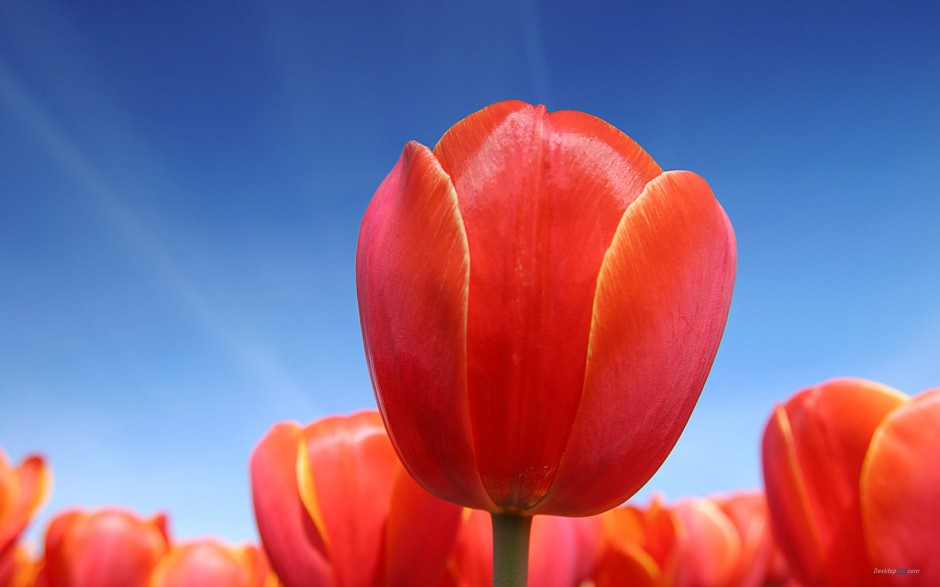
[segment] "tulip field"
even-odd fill
[[[631,500],[665,462],[690,419],[716,357],[731,307],[739,254],[734,227],[706,180],[691,171],[664,171],[639,144],[606,121],[583,112],[503,100],[468,115],[448,129],[432,149],[412,140],[375,190],[361,223],[355,260],[356,290],[364,351],[376,407],[307,422],[275,421],[245,458],[258,541],[236,545],[217,538],[175,539],[172,530],[173,511],[137,512],[120,505],[53,511],[36,545],[23,536],[58,485],[53,481],[57,455],[28,455],[15,462],[0,450],[0,587],[655,587],[837,587],[940,586],[940,387],[910,395],[880,382],[844,377],[806,383],[767,414],[759,447],[763,486],[717,494]]]

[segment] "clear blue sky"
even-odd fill
[[[238,3],[4,2],[0,5],[0,445],[16,460],[35,450],[47,455],[55,471],[54,493],[39,522],[64,506],[122,504],[144,513],[168,509],[176,535],[254,539],[246,465],[254,444],[277,419],[308,420],[375,406],[362,353],[355,294],[354,257],[358,226],[369,198],[410,138],[432,145],[451,124],[487,103],[512,98],[596,114],[633,136],[666,169],[692,169],[707,178],[732,220],[739,242],[738,280],[725,338],[698,408],[673,454],[639,498],[657,489],[670,498],[759,486],[758,442],[771,407],[802,387],[842,374],[873,378],[911,393],[940,385],[940,4],[928,2],[651,2],[624,3],[442,2],[305,3],[275,0],[251,8]]]

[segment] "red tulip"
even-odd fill
[[[860,485],[863,528],[873,567],[906,572],[889,576],[891,584],[906,585],[940,585],[940,388],[920,394],[888,414],[875,431],[862,468]],[[876,578],[884,583],[885,574]]]
[[[42,457],[37,455],[27,457],[16,467],[11,465],[2,449],[0,449],[0,567],[3,567],[2,561],[7,552],[11,557],[17,539],[33,516],[48,496],[51,485],[51,474]]]
[[[254,508],[262,542],[273,569],[286,587],[321,585],[352,587],[404,585],[435,585],[443,576],[446,562],[455,543],[460,521],[460,509],[425,492],[409,476],[398,461],[377,412],[362,412],[349,417],[329,417],[302,428],[296,423],[276,424],[256,447],[250,462]]]
[[[145,587],[156,564],[166,551],[168,543],[166,517],[161,514],[146,520],[121,509],[105,509],[89,512],[75,510],[58,515],[50,524],[46,532],[44,565],[36,584],[42,587]]]
[[[703,179],[687,171],[663,172],[637,144],[607,123],[578,111],[553,112],[520,102],[500,102],[471,115],[448,130],[433,151],[412,141],[376,192],[361,225],[357,258],[357,286],[365,350],[380,410],[403,464],[426,489],[449,501],[491,512],[585,516],[609,509],[635,493],[661,465],[681,433],[700,394],[721,338],[730,302],[736,255],[731,225]]]
[[[860,493],[861,476],[873,436],[885,417],[908,402],[908,397],[894,389],[872,382],[856,379],[837,379],[801,391],[776,409],[765,429],[763,443],[763,463],[766,492],[774,533],[794,578],[805,585],[849,586],[853,587],[884,583],[873,571],[878,561],[870,555],[865,543],[866,529],[863,523]],[[910,493],[933,491],[932,498],[917,497],[923,505],[926,499],[936,500],[936,485],[917,483]],[[880,478],[879,467],[897,471],[913,470],[908,466],[870,464],[871,475]],[[934,445],[934,460],[920,460],[929,450],[907,453],[921,465],[940,460]],[[885,488],[872,486],[873,496],[886,495]],[[902,511],[906,506],[892,500],[891,507]],[[908,482],[902,476],[888,485]],[[893,565],[895,561],[885,560],[879,564]],[[925,432],[917,427],[912,434]],[[938,542],[933,538],[934,554]]]
[[[530,584],[542,587],[578,587],[590,576],[594,568],[600,537],[600,517],[572,518],[540,516],[533,519],[528,574]],[[490,587],[492,583],[493,556],[491,518],[483,511],[466,509],[464,513],[464,520],[450,565],[451,574],[444,583],[446,587]]]
[[[267,562],[262,552],[256,546],[246,546],[234,548],[213,540],[203,540],[173,546],[169,552],[158,562],[151,576],[148,587],[278,587],[277,577],[269,570]]]

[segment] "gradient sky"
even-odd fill
[[[512,98],[599,115],[632,136],[666,169],[692,169],[707,179],[735,226],[740,251],[737,284],[724,340],[698,407],[674,453],[637,499],[658,491],[671,498],[760,486],[759,437],[772,406],[803,387],[840,375],[871,378],[913,394],[940,383],[940,3],[680,2],[599,3],[586,8],[567,1],[305,3],[277,0],[253,7],[228,3],[4,2],[0,5],[0,444],[14,461],[38,450],[54,468],[54,493],[30,535],[37,536],[51,514],[66,507],[121,504],[144,514],[167,510],[176,537],[214,535],[235,541],[255,539],[246,469],[251,449],[272,424],[375,407],[361,345],[355,292],[354,257],[359,222],[373,192],[410,138],[432,145],[452,123],[491,102]]]

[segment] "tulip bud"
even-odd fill
[[[446,500],[499,514],[586,516],[614,507],[633,495],[658,469],[678,439],[701,392],[723,332],[732,293],[736,255],[732,226],[703,179],[689,171],[663,171],[635,142],[609,124],[579,111],[554,112],[519,102],[499,102],[465,118],[447,132],[433,150],[411,141],[374,195],[361,225],[357,257],[357,285],[364,346],[379,408],[404,465],[427,490]]]
[[[146,587],[152,570],[168,548],[167,517],[161,514],[149,519],[142,519],[130,512],[120,509],[110,508],[93,511],[74,510],[60,514],[53,519],[46,532],[44,565],[36,584],[45,587]]]

